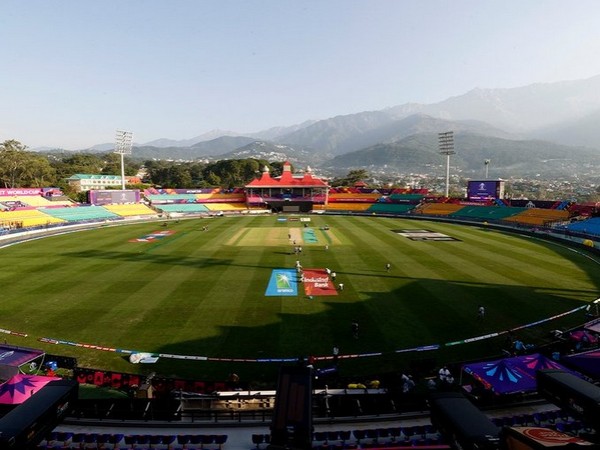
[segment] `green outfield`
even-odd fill
[[[600,266],[589,256],[552,243],[476,227],[397,219],[368,217],[310,216],[314,243],[304,243],[304,221],[279,222],[275,216],[185,220],[162,227],[160,222],[110,227],[46,238],[0,249],[2,268],[0,275],[0,328],[27,333],[28,337],[4,335],[8,343],[45,349],[49,353],[77,356],[80,366],[140,373],[152,371],[168,376],[218,379],[235,369],[243,378],[260,381],[274,379],[279,364],[258,362],[238,363],[175,360],[162,357],[155,365],[133,365],[121,354],[66,345],[52,345],[39,342],[40,337],[146,352],[226,358],[291,358],[310,355],[329,355],[334,344],[345,354],[384,352],[382,356],[343,360],[340,371],[360,375],[400,369],[420,358],[448,361],[464,360],[498,353],[503,343],[497,340],[455,346],[432,352],[393,353],[399,349],[450,342],[526,324],[577,307],[598,297]],[[293,268],[298,259],[304,268],[331,268],[345,289],[336,296],[308,298],[301,291],[297,297],[264,296],[273,269]],[[523,331],[520,335],[526,341],[546,338],[549,330],[583,322],[583,314],[576,314],[552,323]],[[152,242],[129,242],[154,232],[168,230],[174,233]],[[353,319],[360,322],[360,339],[353,339],[350,326]],[[477,309],[480,304],[486,307],[486,320],[477,321]],[[299,257],[293,253],[294,242],[303,249]]]

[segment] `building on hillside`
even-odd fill
[[[279,177],[271,177],[269,169],[265,167],[260,178],[255,179],[245,186],[246,202],[249,207],[258,206],[269,208],[275,212],[306,212],[324,207],[328,201],[329,184],[313,175],[309,167],[301,176],[293,176],[290,162],[285,162],[283,166],[283,174]]]
[[[115,187],[120,188],[122,181],[120,175],[107,175],[85,174],[75,174],[65,180],[78,192],[102,189],[106,189],[110,187]],[[142,182],[139,177],[129,176],[125,178],[127,184],[138,184]]]

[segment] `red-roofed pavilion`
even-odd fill
[[[265,167],[260,178],[255,179],[245,186],[247,205],[265,205],[278,212],[307,212],[313,209],[313,205],[327,205],[329,185],[324,181],[314,176],[309,167],[301,177],[292,175],[291,164],[286,161],[283,166],[283,174],[279,177],[272,178],[267,167]]]

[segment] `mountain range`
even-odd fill
[[[600,75],[588,79],[539,84],[507,89],[474,89],[464,94],[431,104],[408,103],[376,111],[370,111],[338,116],[323,120],[310,120],[287,127],[276,127],[256,133],[241,135],[235,132],[215,130],[191,139],[181,140],[159,139],[133,148],[133,156],[142,159],[190,160],[257,157],[269,160],[291,160],[297,168],[308,164],[333,173],[353,168],[366,168],[373,171],[393,171],[399,173],[438,172],[446,158],[439,154],[437,136],[439,132],[454,131],[455,154],[452,158],[452,167],[468,176],[481,171],[485,159],[492,160],[493,176],[505,178],[530,175],[564,176],[590,173],[600,168]],[[106,151],[110,143],[88,149]]]

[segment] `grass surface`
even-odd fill
[[[491,340],[446,348],[436,352],[396,354],[394,350],[448,342],[512,328],[575,308],[598,297],[600,267],[587,256],[552,243],[474,227],[387,218],[311,216],[318,244],[304,244],[300,260],[305,268],[332,268],[346,288],[336,297],[264,297],[273,268],[293,268],[296,259],[287,235],[298,236],[302,222],[278,222],[274,216],[188,220],[168,225],[175,234],[153,242],[128,242],[162,228],[157,223],[103,228],[27,242],[0,250],[3,269],[0,275],[0,328],[29,333],[27,338],[5,336],[10,343],[77,357],[80,366],[141,373],[152,371],[169,376],[222,379],[234,369],[243,379],[268,380],[277,376],[278,364],[181,361],[163,358],[155,365],[132,365],[118,353],[39,343],[36,339],[44,337],[147,352],[239,358],[257,358],[329,355],[334,344],[339,346],[342,354],[385,352],[384,356],[342,362],[342,371],[361,374],[398,370],[423,358],[449,362],[497,354],[503,342]],[[525,342],[545,338],[548,330],[583,322],[582,314],[520,333]],[[444,233],[458,241],[413,241],[391,230],[423,229]],[[360,322],[361,338],[352,339],[350,324],[354,318]],[[486,306],[487,318],[482,322],[476,319],[478,304]],[[390,273],[385,271],[386,262],[393,264]],[[319,229],[327,223],[329,231]]]

